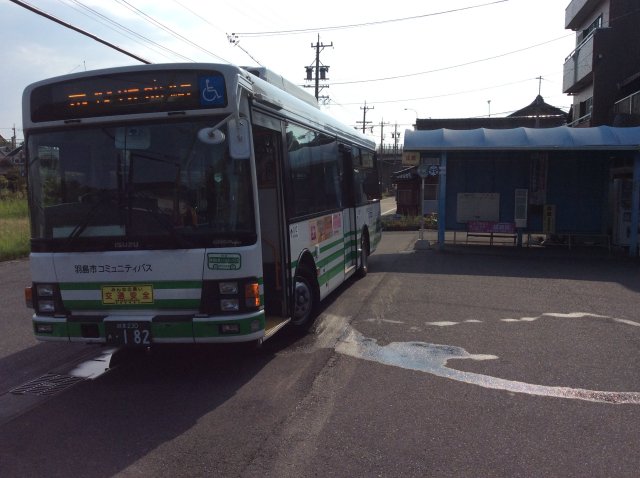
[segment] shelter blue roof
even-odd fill
[[[469,130],[460,130],[442,129],[432,130],[405,130],[404,145],[404,151],[434,151],[515,150],[640,150],[640,127],[617,127],[603,126],[588,128],[574,128],[565,126],[550,128],[533,128],[493,129],[482,128]]]

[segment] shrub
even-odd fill
[[[383,216],[382,221],[384,231],[385,230],[419,230],[421,223],[421,216],[411,216],[391,215],[389,216]],[[433,214],[425,215],[424,220],[424,225],[425,229],[437,229],[437,214]]]

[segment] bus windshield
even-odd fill
[[[248,159],[232,159],[229,154],[225,126],[215,142],[202,136],[222,118],[208,118],[204,120],[155,123],[145,123],[35,132],[28,136],[28,157],[33,251],[91,251],[117,249],[150,249],[233,246],[250,244],[256,242],[256,233],[251,182],[250,163]]]

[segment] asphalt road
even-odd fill
[[[2,277],[0,327],[0,476],[221,476],[258,477],[361,476],[638,477],[640,432],[640,264],[636,261],[578,251],[471,246],[414,252],[416,233],[387,233],[370,262],[370,275],[348,283],[324,305],[313,332],[301,338],[285,334],[268,341],[257,356],[234,348],[156,349],[147,355],[114,354],[112,370],[47,397],[10,393],[13,387],[53,369],[63,375],[101,349],[60,344],[38,344],[31,338],[29,320],[22,303],[22,283],[27,277],[25,261],[0,264]]]

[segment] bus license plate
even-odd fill
[[[106,344],[121,345],[135,347],[145,347],[151,345],[151,335],[150,322],[146,321],[134,322],[121,322],[107,321],[105,324]]]

